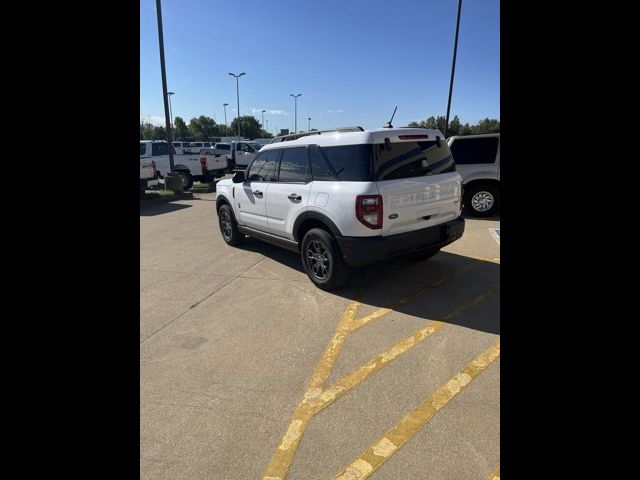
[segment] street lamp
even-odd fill
[[[166,73],[164,51],[163,28],[162,21],[161,0],[156,0],[156,7],[158,28],[159,46],[161,69],[161,73],[163,92],[163,98],[165,118],[165,127],[167,131],[167,141],[169,147],[172,143],[172,134],[169,114],[167,88]],[[174,172],[174,167],[173,148],[168,148],[169,158],[169,166],[170,172]]]
[[[266,127],[265,131],[268,133],[269,132],[268,127],[268,118],[266,121]]]
[[[294,133],[297,133],[297,98],[302,95],[301,92],[300,94],[294,95],[295,94],[290,94],[290,96],[294,97],[295,107],[295,118],[294,129]]]
[[[237,127],[238,137],[238,142],[240,139],[240,121],[239,117],[240,112],[239,105],[239,78],[247,73],[243,72],[239,74],[236,74],[229,72],[229,76],[230,75],[236,78],[237,84],[237,119],[238,123]]]
[[[223,106],[224,110],[225,124],[227,126],[228,126],[227,122],[226,111],[226,106],[230,105],[228,103],[224,103]]]
[[[167,92],[168,99],[169,103],[169,109],[171,124],[172,131],[175,131],[174,120],[172,113],[171,100],[171,96],[175,94],[174,92]]]
[[[313,117],[308,117],[308,123],[309,121],[308,126],[308,131],[312,130],[310,128],[310,122],[312,118]]]
[[[451,75],[450,82],[448,98],[447,109],[445,123],[445,130],[444,134],[445,138],[447,137],[449,121],[450,109],[455,69],[456,58],[457,52],[458,38],[460,22],[461,6],[462,0],[459,0],[458,4],[457,19],[455,35],[454,46]]]
[[[261,111],[262,115],[262,120],[261,127],[264,131],[264,114],[266,111],[267,110],[263,110]]]

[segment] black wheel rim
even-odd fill
[[[232,237],[232,227],[231,220],[229,215],[226,211],[222,211],[220,219],[222,233],[225,239],[228,240]]]
[[[309,271],[313,277],[320,281],[324,281],[328,278],[331,268],[331,258],[328,251],[320,241],[316,240],[312,240],[308,245],[306,249],[306,255]]]
[[[180,174],[181,180],[184,188],[185,187],[188,185],[188,177],[184,174]]]

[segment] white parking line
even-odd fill
[[[500,246],[500,228],[489,228],[489,230],[496,241]]]

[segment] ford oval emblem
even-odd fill
[[[398,214],[396,213],[394,213],[388,216],[390,217],[387,218],[391,219],[395,219],[398,218]]]

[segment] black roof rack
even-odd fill
[[[338,132],[342,133],[347,132],[361,132],[365,130],[359,126],[355,126],[353,127],[343,127],[325,130],[317,130],[280,136],[275,137],[270,143],[275,143],[295,140],[304,137],[314,135],[318,135],[331,132],[332,133]]]

